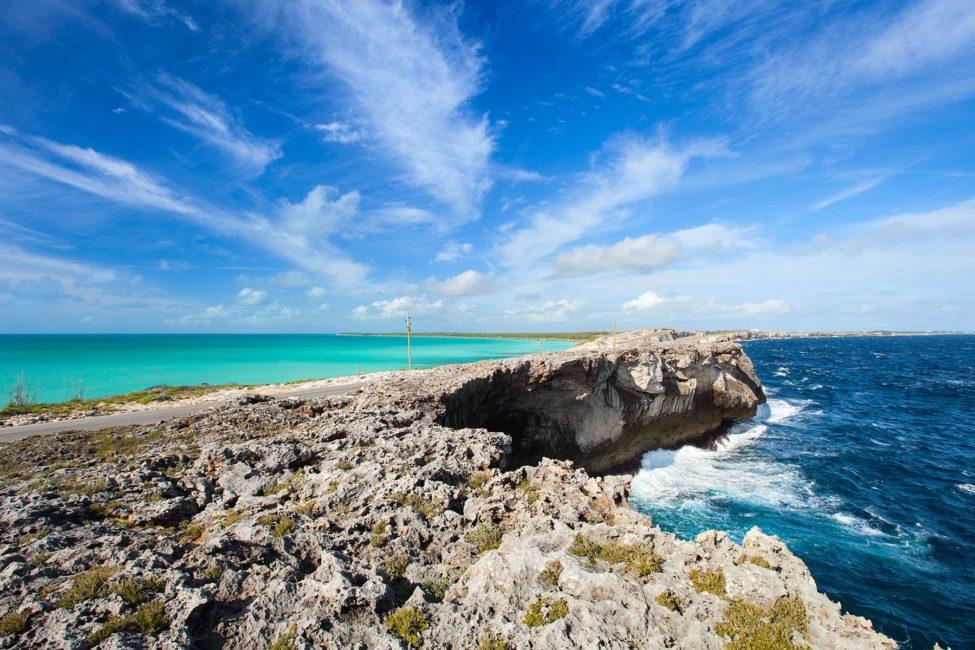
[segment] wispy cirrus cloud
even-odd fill
[[[557,204],[534,211],[525,227],[517,230],[500,245],[501,262],[508,267],[522,266],[532,263],[585,236],[610,221],[621,221],[629,216],[631,206],[676,186],[693,158],[718,155],[724,152],[723,143],[711,140],[694,142],[679,148],[663,142],[625,133],[609,140],[603,151],[603,163],[583,176],[580,189],[569,192]]]
[[[281,32],[287,43],[296,46],[304,61],[338,79],[345,86],[352,109],[368,127],[368,134],[403,170],[406,181],[425,190],[451,209],[454,221],[477,218],[481,197],[491,184],[489,159],[495,145],[486,116],[475,113],[469,102],[480,92],[483,62],[478,45],[463,39],[452,13],[444,11],[427,21],[419,20],[404,3],[367,0],[344,4],[301,0],[284,4],[262,0],[246,3],[269,29]],[[321,90],[334,98],[334,87]]]
[[[167,20],[177,21],[193,32],[198,32],[200,28],[196,21],[189,15],[171,6],[164,0],[111,0],[119,9],[151,23],[163,22]]]
[[[218,96],[206,92],[190,82],[165,74],[160,74],[155,85],[145,85],[135,92],[127,95],[137,106],[158,115],[159,119],[173,127],[190,134],[224,154],[246,174],[261,174],[269,164],[283,155],[278,142],[253,135]]]
[[[277,207],[261,213],[236,214],[210,204],[201,198],[172,189],[165,181],[129,162],[94,150],[18,134],[10,130],[6,141],[0,139],[0,165],[19,170],[120,204],[159,211],[187,219],[214,232],[243,240],[293,263],[305,270],[328,278],[342,285],[352,285],[365,279],[368,269],[350,258],[328,240],[344,220],[351,219],[358,209],[358,193],[338,194],[334,188],[316,186],[300,202],[281,201]]]
[[[837,192],[815,203],[810,209],[813,211],[819,211],[836,203],[841,202],[870,190],[883,182],[884,178],[879,177],[865,180]]]

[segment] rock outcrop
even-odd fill
[[[585,467],[602,470],[653,445],[677,444],[751,412],[764,396],[750,363],[737,344],[673,340],[648,348],[544,355],[395,375],[348,397],[314,401],[248,399],[206,414],[153,426],[29,439],[0,447],[0,648],[160,647],[293,648],[526,648],[725,647],[746,638],[825,648],[890,648],[895,644],[818,592],[806,566],[778,540],[753,529],[740,546],[712,530],[689,542],[664,532],[627,506],[628,476],[590,474]]]

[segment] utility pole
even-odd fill
[[[407,313],[406,320],[406,329],[407,345],[408,365],[408,369],[412,371],[412,361],[411,338],[411,315]]]

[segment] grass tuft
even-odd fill
[[[0,637],[11,635],[18,635],[28,630],[31,611],[26,609],[21,610],[9,613],[0,618]]]
[[[796,650],[807,646],[793,642],[795,632],[803,636],[809,624],[804,604],[796,598],[781,598],[773,606],[766,608],[738,599],[732,600],[725,611],[723,620],[718,623],[715,629],[718,634],[728,639],[725,646],[727,650]]]
[[[383,567],[393,580],[398,579],[404,575],[409,563],[409,557],[403,553],[383,562]]]
[[[99,596],[101,591],[108,581],[117,571],[117,566],[99,566],[74,576],[71,587],[60,598],[60,607],[68,609]]]
[[[726,595],[726,580],[723,572],[709,569],[705,570],[695,570],[690,571],[690,580],[695,590],[702,593],[707,592],[723,597]]]
[[[598,560],[604,561],[611,565],[622,564],[629,570],[642,577],[661,570],[662,562],[661,558],[653,552],[651,548],[641,544],[624,544],[613,542],[599,543],[581,534],[576,536],[568,552],[586,559],[586,565],[591,568],[595,566]]]
[[[402,506],[410,508],[427,519],[430,519],[442,513],[445,507],[436,502],[418,495],[399,492],[394,492],[390,494],[390,499]]]
[[[538,627],[552,623],[565,617],[568,613],[567,601],[563,598],[555,599],[543,596],[530,604],[524,615],[523,622],[530,627]]]
[[[480,553],[496,549],[499,547],[503,538],[503,532],[499,527],[491,523],[481,523],[473,531],[465,535],[464,539],[475,546]]]
[[[669,591],[664,591],[657,595],[654,600],[657,604],[662,606],[671,611],[680,612],[683,610],[684,604],[676,595]]]
[[[156,635],[169,627],[170,622],[167,616],[162,601],[156,600],[142,605],[132,613],[125,616],[111,616],[100,629],[88,637],[87,641],[88,645],[94,647],[118,632],[129,631],[149,635]]]
[[[391,633],[409,646],[415,648],[422,646],[422,635],[429,625],[426,615],[422,609],[414,607],[401,607],[387,616],[385,620],[385,624]]]
[[[424,580],[420,582],[420,586],[424,594],[428,601],[436,603],[442,602],[445,596],[446,591],[451,586],[451,581],[445,577],[440,578]]]
[[[562,564],[557,560],[552,560],[547,563],[543,569],[538,575],[538,579],[545,584],[556,587],[558,586],[559,579],[563,570]]]

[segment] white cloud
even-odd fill
[[[190,219],[211,230],[227,236],[237,237],[271,252],[316,275],[323,275],[344,286],[360,283],[366,275],[367,267],[355,262],[328,241],[338,226],[355,214],[358,204],[358,193],[352,192],[339,196],[335,189],[324,186],[317,186],[299,203],[282,202],[276,213],[235,215],[195,197],[181,194],[168,187],[163,181],[127,162],[92,150],[36,138],[20,137],[19,144],[0,144],[0,165],[21,170],[121,204],[162,211]]]
[[[424,315],[437,312],[443,309],[444,305],[443,300],[432,301],[422,296],[404,296],[373,302],[369,306],[363,305],[357,306],[352,313],[353,317],[361,319],[368,318],[389,318],[397,316],[416,315]]]
[[[588,245],[576,248],[555,258],[554,265],[563,275],[582,275],[610,271],[626,270],[647,272],[652,271],[677,261],[683,255],[683,247],[673,238],[646,235],[636,238],[628,237],[618,243],[607,246]]]
[[[265,291],[245,287],[239,291],[236,298],[237,302],[243,305],[257,305],[262,303],[266,300],[267,296]]]
[[[514,232],[501,246],[501,262],[510,267],[526,265],[548,255],[564,245],[580,238],[610,220],[621,221],[629,215],[628,207],[677,185],[691,159],[696,156],[717,155],[723,148],[715,142],[698,142],[682,149],[674,149],[663,143],[655,143],[629,134],[612,139],[606,146],[604,153],[608,159],[600,169],[591,172],[583,178],[582,189],[572,193],[554,206],[535,212],[528,226]]]
[[[811,206],[811,211],[819,211],[829,206],[853,197],[869,190],[881,183],[885,179],[881,178],[874,178],[856,184],[831,195]]]
[[[316,124],[315,129],[321,132],[324,140],[337,143],[348,144],[361,140],[364,136],[363,132],[349,123],[337,121],[326,123]]]
[[[535,322],[549,322],[564,321],[572,314],[580,310],[586,303],[581,299],[561,299],[557,300],[549,300],[537,305],[505,311],[505,315],[510,318],[519,318]]]
[[[310,288],[307,292],[307,296],[312,299],[319,299],[325,296],[327,292],[323,287],[315,286]]]
[[[428,291],[442,295],[451,296],[464,296],[484,293],[494,290],[493,281],[491,276],[472,269],[441,281],[431,278],[426,282]]]
[[[278,143],[252,135],[219,98],[186,81],[167,75],[159,75],[159,87],[145,89],[139,97],[133,97],[134,102],[147,110],[162,108],[167,109],[159,118],[174,127],[191,134],[228,155],[244,172],[259,174],[273,161],[281,157],[282,153]]]
[[[757,302],[744,303],[732,306],[730,311],[743,314],[747,316],[766,315],[783,315],[789,313],[792,309],[791,305],[786,301],[779,299],[768,299],[763,301]]]
[[[577,276],[619,271],[650,272],[663,268],[692,255],[696,257],[722,254],[729,251],[752,248],[755,244],[748,238],[748,229],[717,223],[711,223],[662,235],[649,234],[634,238],[628,237],[614,244],[580,246],[556,257],[552,263],[562,276]]]
[[[647,290],[635,299],[623,303],[622,309],[627,311],[636,310],[647,310],[663,303],[667,300],[651,290]]]
[[[585,87],[584,91],[591,95],[600,98],[605,98],[605,93],[596,88],[592,87]]]
[[[464,243],[448,242],[444,247],[435,257],[435,261],[440,262],[451,262],[469,254],[473,251],[473,246],[469,243]]]
[[[150,23],[155,23],[167,19],[172,19],[182,24],[192,32],[198,32],[200,28],[194,19],[189,15],[171,7],[163,0],[112,0],[117,7],[126,12],[134,15]]]
[[[366,0],[346,4],[300,0],[283,4],[254,0],[264,11],[259,14],[271,29],[284,26],[293,42],[297,42],[307,61],[320,65],[345,84],[355,109],[369,128],[369,132],[400,165],[411,183],[424,189],[451,208],[456,219],[476,218],[481,197],[490,185],[488,160],[494,146],[486,118],[473,113],[469,102],[481,89],[482,64],[477,45],[464,41],[452,12],[440,11],[436,20],[421,23],[403,3]],[[328,88],[328,96],[334,96],[334,89]]]

